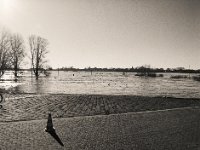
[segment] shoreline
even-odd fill
[[[7,95],[11,95],[15,96],[22,95],[62,95],[77,96],[77,95],[82,96],[105,96],[107,97],[112,96],[116,96],[116,97],[120,96],[135,97],[153,98],[159,98],[172,99],[176,99],[191,100],[200,100],[200,98],[192,97],[181,97],[165,96],[161,96],[163,95],[157,96],[156,95],[154,96],[139,95],[123,94],[100,94],[84,93],[77,93],[79,94],[73,93],[37,93],[33,92],[33,93],[24,92],[18,93],[20,92],[13,92],[10,90],[6,90],[2,92],[0,89],[0,94]]]

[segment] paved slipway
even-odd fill
[[[133,149],[140,150],[157,149],[178,149],[182,150],[187,149],[196,150],[200,149],[200,108],[199,110],[200,102],[198,99],[179,99],[171,98],[127,96],[83,95],[76,95],[50,94],[43,95],[25,94],[19,95],[7,95],[4,103],[3,104],[3,108],[0,112],[0,149],[85,149],[116,149],[120,150]],[[60,138],[64,145],[64,147],[59,144],[51,135],[44,131],[47,121],[47,116],[49,112],[52,114],[54,126],[57,134]]]
[[[0,122],[11,121],[17,121],[45,119],[47,118],[48,112],[52,114],[53,118],[64,118],[81,116],[85,116],[104,115],[121,113],[134,112],[144,111],[151,110],[161,110],[175,108],[194,106],[200,106],[200,99],[177,99],[173,98],[153,97],[128,96],[114,95],[116,96],[106,95],[77,95],[55,94],[38,95],[30,94],[20,94],[22,95],[16,94],[18,95],[5,95],[5,101],[3,104],[3,108],[0,112]]]

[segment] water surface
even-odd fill
[[[37,80],[28,72],[24,73],[22,77],[16,82],[12,81],[6,82],[1,81],[0,86],[5,85],[9,88],[11,86],[13,87],[13,91],[21,93],[54,93],[77,94],[102,94],[125,95],[131,95],[154,96],[165,96],[191,98],[200,98],[200,82],[189,79],[173,79],[169,77],[173,74],[164,73],[164,77],[150,78],[152,77],[139,77],[135,76],[135,73],[126,73],[125,75],[121,72],[93,72],[91,75],[91,72],[77,71],[79,72],[52,71],[50,77],[41,77]],[[190,74],[190,76],[194,76],[196,74]]]

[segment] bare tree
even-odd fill
[[[38,78],[40,74],[43,70],[44,65],[46,62],[45,58],[47,53],[48,53],[47,47],[48,45],[48,40],[43,38],[39,36],[33,35],[32,34],[29,38],[29,43],[31,55],[31,62],[34,74],[35,74],[36,78]]]
[[[3,29],[0,33],[0,77],[4,74],[5,70],[10,67],[10,33],[8,31],[4,30]]]
[[[14,74],[16,78],[18,75],[18,71],[21,64],[25,56],[25,50],[24,41],[22,37],[18,34],[14,34],[10,37],[11,53],[11,64],[14,70]]]

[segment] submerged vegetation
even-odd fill
[[[165,75],[161,74],[157,74],[153,72],[149,72],[145,73],[147,72],[142,73],[144,72],[140,72],[138,73],[134,76],[138,76],[151,77],[163,77]]]
[[[193,80],[198,81],[200,81],[200,75],[196,75],[198,76],[194,76],[193,79]]]
[[[138,76],[151,77],[156,77],[156,73],[148,73],[144,72],[140,72],[138,73],[134,76]]]
[[[143,67],[139,67],[138,70],[137,74],[134,76],[138,76],[151,77],[163,77],[163,74],[158,74],[158,76],[152,68],[149,67],[151,66],[141,66]]]
[[[189,78],[189,76],[183,75],[173,75],[169,78],[178,79],[185,78]]]

